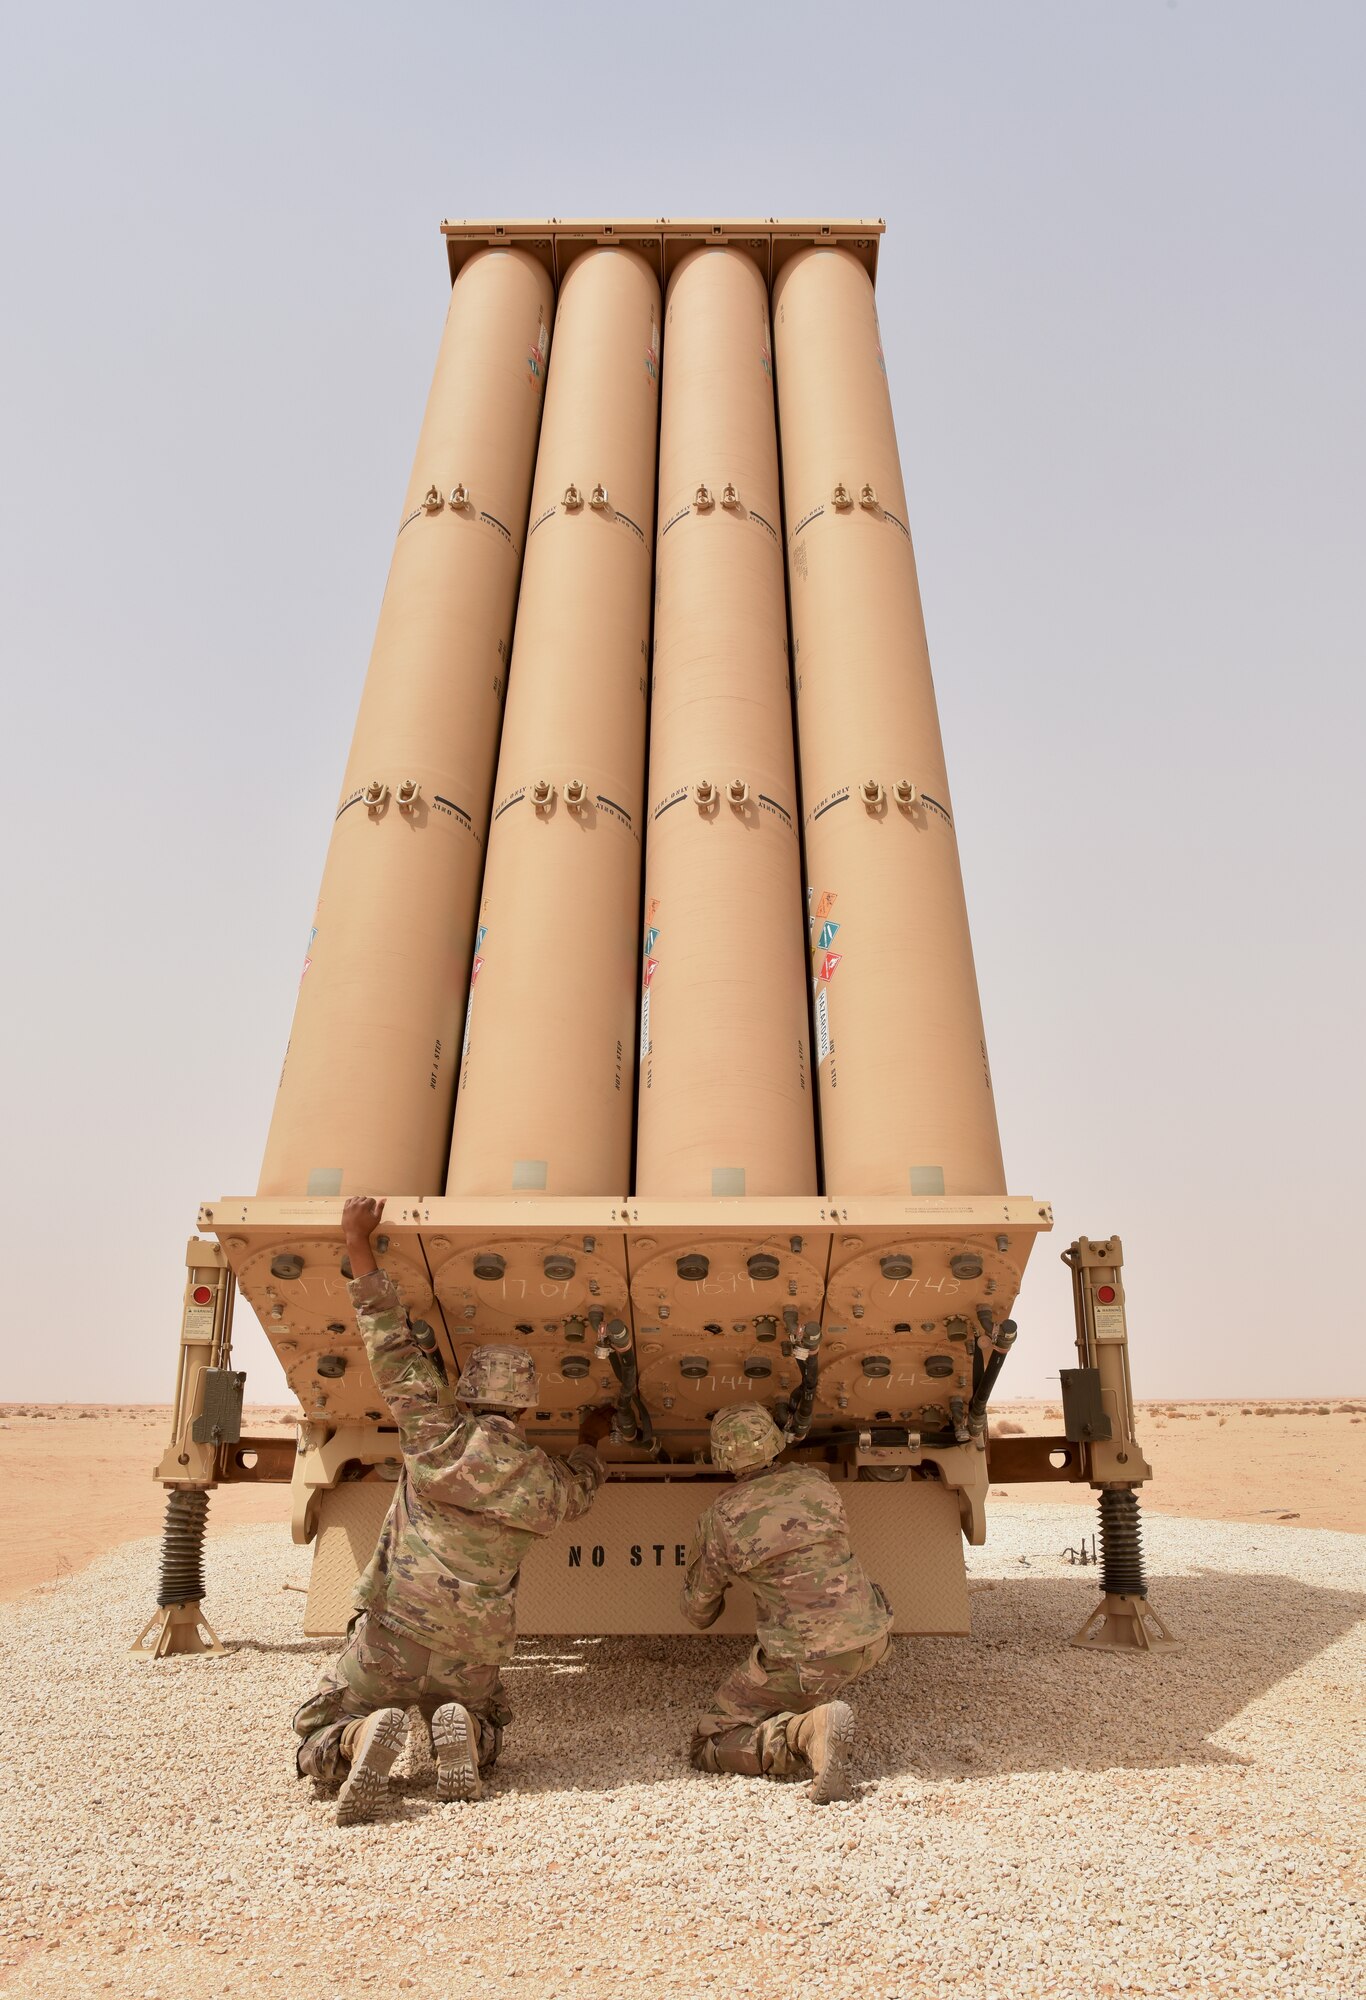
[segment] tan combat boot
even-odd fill
[[[854,1718],[851,1708],[843,1701],[833,1701],[791,1718],[787,1725],[788,1746],[810,1765],[812,1773],[810,1797],[812,1803],[822,1804],[849,1797],[848,1763],[853,1744]]]
[[[387,1793],[390,1773],[406,1739],[406,1715],[400,1708],[382,1708],[359,1721],[348,1724],[342,1739],[342,1749],[349,1761],[349,1769],[338,1796],[336,1820],[340,1826],[370,1819]]]
[[[438,1765],[437,1795],[440,1800],[451,1802],[474,1802],[482,1796],[478,1754],[479,1731],[474,1720],[462,1705],[452,1702],[437,1708],[432,1717],[430,1728],[432,1744]]]

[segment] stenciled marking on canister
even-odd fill
[[[818,1067],[832,1054],[834,1045],[831,1035],[829,1016],[828,989],[823,987],[817,992],[815,1008],[817,1060]]]

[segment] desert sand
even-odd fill
[[[1159,1403],[1140,1407],[1140,1438],[1155,1470],[1143,1497],[1144,1511],[1237,1522],[1292,1521],[1301,1526],[1366,1533],[1366,1399],[1321,1403]],[[111,1547],[159,1532],[164,1509],[163,1492],[150,1475],[165,1443],[170,1414],[165,1406],[24,1405],[0,1406],[0,1599],[74,1572]],[[264,1485],[219,1488],[210,1502],[210,1533],[218,1534],[258,1523],[289,1521],[288,1488]],[[1058,1405],[1003,1403],[993,1416],[995,1429],[1055,1434],[1061,1429]],[[1010,1503],[1095,1505],[1089,1486],[993,1487],[993,1495]],[[248,1409],[243,1429],[251,1434],[284,1435],[290,1427],[288,1410]]]

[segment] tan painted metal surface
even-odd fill
[[[842,250],[805,250],[790,259],[774,283],[774,318],[807,870],[824,1179],[831,1194],[992,1195],[1005,1185],[953,818],[872,285],[862,264]]]
[[[458,1048],[553,314],[552,286],[541,262],[522,250],[486,251],[468,261],[455,286],[401,521],[308,949],[261,1178],[263,1194],[322,1194],[403,1185],[433,1190],[443,1187]]]
[[[713,1480],[691,1483],[604,1487],[588,1517],[565,1526],[529,1552],[522,1568],[517,1605],[519,1630],[525,1634],[692,1633],[678,1606],[688,1546],[698,1515],[726,1486]],[[855,1552],[889,1597],[898,1633],[965,1634],[971,1628],[962,1541],[953,1493],[937,1482],[923,1480],[892,1486],[844,1481],[839,1485]],[[372,1551],[394,1487],[381,1481],[355,1481],[323,1494],[303,1629],[310,1635],[340,1633],[353,1614],[354,1584]],[[754,1632],[751,1593],[737,1586],[711,1632],[719,1636]]]
[[[837,1206],[812,1197],[736,1202],[563,1199],[389,1199],[377,1252],[412,1314],[429,1322],[449,1373],[477,1341],[516,1341],[535,1355],[542,1390],[529,1433],[553,1450],[569,1449],[583,1409],[615,1394],[614,1374],[595,1349],[602,1324],[619,1318],[631,1328],[643,1396],[669,1462],[686,1467],[706,1445],[709,1412],[722,1403],[759,1401],[771,1409],[798,1386],[795,1337],[814,1321],[823,1331],[814,1427],[894,1424],[913,1430],[948,1485],[985,1497],[985,1452],[955,1439],[955,1403],[972,1393],[973,1357],[984,1314],[997,1324],[1011,1313],[1036,1236],[1053,1226],[1049,1206],[1020,1197],[979,1199],[854,1198]],[[339,1232],[340,1201],[219,1201],[200,1210],[200,1226],[218,1237],[248,1302],[267,1332],[310,1427],[369,1436],[386,1420],[350,1313]],[[623,1472],[651,1469],[640,1450],[624,1446],[612,1459]],[[330,1483],[325,1453],[305,1477]],[[371,1447],[356,1443],[345,1455],[366,1458]]]
[[[648,265],[628,250],[593,249],[574,262],[561,289],[529,527],[456,1104],[447,1192],[454,1194],[625,1192],[630,1184],[651,585],[661,336],[660,289]]]
[[[667,293],[658,529],[636,1187],[640,1195],[732,1197],[813,1192],[816,1182],[794,768],[767,289],[756,265],[740,251],[704,248],[679,264]]]

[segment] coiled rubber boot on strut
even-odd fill
[[[225,1651],[202,1613],[202,1599],[204,1595],[203,1556],[209,1497],[207,1488],[180,1488],[169,1491],[162,1541],[158,1602],[159,1608],[131,1648],[133,1654],[155,1658],[178,1654],[221,1653]]]
[[[1148,1603],[1138,1496],[1131,1487],[1106,1487],[1099,1492],[1099,1506],[1102,1574],[1102,1599],[1070,1643],[1092,1649],[1155,1653],[1173,1650],[1180,1644]]]

